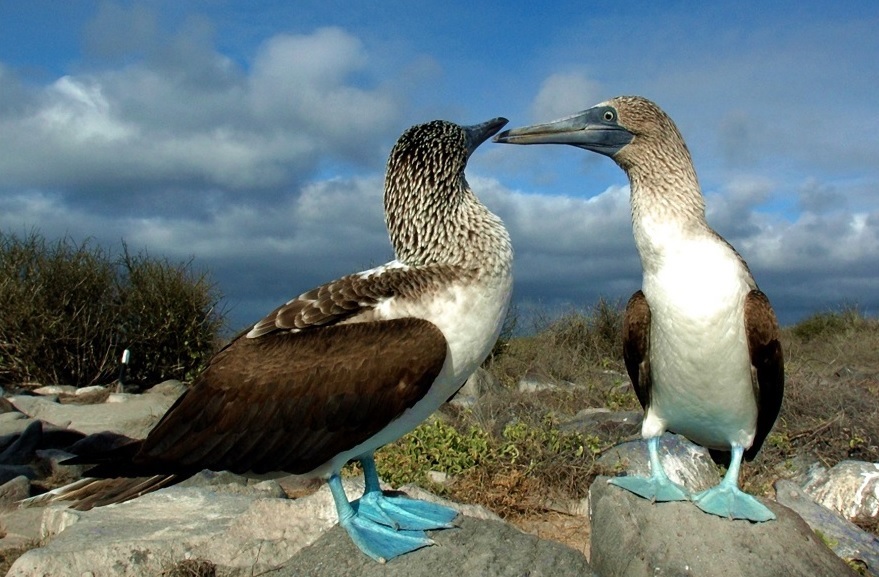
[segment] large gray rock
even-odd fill
[[[588,408],[580,410],[572,419],[559,423],[559,431],[573,431],[585,434],[597,434],[612,435],[618,438],[634,436],[640,432],[643,415],[643,411],[614,411],[604,408]]]
[[[819,466],[811,469],[809,477],[802,487],[817,503],[837,512],[849,520],[879,518],[879,463],[845,460],[828,469]]]
[[[16,561],[8,575],[12,577],[58,576],[91,574],[96,577],[121,575],[131,577],[160,575],[183,561],[206,560],[215,565],[219,577],[270,573],[277,576],[364,575],[403,575],[439,577],[449,575],[521,576],[592,576],[584,555],[557,543],[541,540],[496,520],[471,517],[470,512],[485,518],[480,508],[453,505],[468,516],[459,518],[460,528],[430,533],[437,545],[400,557],[383,566],[359,552],[342,529],[338,528],[335,508],[327,486],[309,496],[295,500],[263,496],[278,494],[270,486],[263,492],[260,485],[246,486],[232,478],[233,490],[215,485],[226,477],[206,474],[194,481],[212,486],[173,487],[118,505],[78,512],[55,506],[44,511],[41,536],[47,541],[45,546],[28,552]],[[362,492],[362,481],[345,479],[346,492],[353,496]],[[413,489],[409,495],[439,499]]]
[[[794,512],[772,501],[762,500],[778,516],[774,522],[754,523],[741,520],[732,521],[704,513],[690,502],[653,503],[607,483],[607,477],[598,477],[589,491],[592,515],[591,565],[601,577],[653,577],[657,575],[704,577],[832,577],[855,576],[854,572],[817,538],[805,522]]]
[[[160,575],[185,559],[207,559],[216,565],[223,575],[251,575],[271,570],[286,563],[297,551],[313,542],[337,521],[329,492],[325,490],[299,500],[257,497],[195,487],[171,487],[128,502],[81,512],[54,505],[46,509],[42,520],[41,535],[47,542],[45,546],[29,551],[16,561],[8,575],[17,577],[50,575],[57,576],[90,574],[97,576],[123,575],[127,577]]]
[[[448,401],[452,404],[461,407],[470,407],[476,404],[483,396],[501,391],[503,387],[494,374],[480,367],[472,374],[454,396]]]
[[[859,564],[869,574],[875,577],[879,577],[879,538],[862,530],[836,512],[818,504],[800,487],[792,481],[780,480],[774,484],[777,501],[796,512],[822,539],[827,546],[843,559]]]
[[[595,575],[582,553],[554,541],[542,540],[535,536],[526,534],[501,521],[482,520],[464,516],[459,522],[459,528],[429,533],[436,545],[394,559],[384,565],[375,562],[358,551],[341,527],[334,527],[314,543],[299,553],[284,567],[272,575],[276,577],[334,577],[347,576],[372,577],[588,577]]]
[[[72,429],[88,434],[104,431],[111,431],[135,438],[144,438],[149,431],[174,402],[176,397],[165,395],[133,395],[127,402],[116,404],[110,410],[106,404],[85,405],[61,404],[38,397],[24,396],[13,396],[10,400],[17,409],[26,415],[66,429]]]
[[[664,470],[671,480],[683,486],[692,492],[698,492],[709,488],[720,481],[719,471],[706,449],[691,442],[683,436],[665,433],[660,440],[659,453]],[[651,472],[646,441],[638,440],[619,444],[605,452],[598,460],[598,464],[607,470],[616,470],[630,475],[649,476]]]

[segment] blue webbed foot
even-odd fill
[[[400,555],[434,544],[432,540],[427,537],[423,531],[417,530],[405,530],[395,529],[378,523],[359,514],[355,514],[349,518],[340,520],[340,524],[346,531],[356,546],[366,554],[380,563],[384,563]]]
[[[381,491],[369,491],[353,504],[359,514],[378,523],[399,529],[410,530],[421,530],[444,529],[454,527],[452,523],[459,513],[455,510],[446,506],[401,496],[384,495]]]
[[[710,514],[733,519],[744,519],[756,522],[765,522],[776,518],[774,514],[754,497],[741,491],[738,486],[738,477],[744,448],[733,443],[729,468],[721,482],[715,486],[694,496],[693,501],[702,510]]]
[[[652,437],[647,440],[649,458],[651,466],[651,477],[630,476],[614,477],[609,482],[646,499],[656,502],[681,501],[689,500],[689,493],[685,488],[670,480],[664,471],[658,454],[659,437]]]
[[[711,514],[732,519],[744,519],[756,522],[763,522],[775,519],[775,515],[764,505],[751,495],[745,493],[733,484],[721,483],[694,496],[692,501],[702,510]]]
[[[362,512],[360,506],[354,507],[347,499],[338,474],[332,474],[328,480],[338,514],[340,524],[346,531],[354,543],[359,549],[372,558],[382,563],[401,555],[435,543],[421,530],[399,529],[381,522],[377,522]]]
[[[380,487],[379,480],[373,456],[370,454],[362,456],[359,460],[364,471],[365,489],[363,496],[353,504],[359,514],[381,524],[400,529],[419,530],[445,529],[453,527],[452,521],[457,517],[457,511],[446,506],[401,496],[384,495]]]
[[[625,489],[639,496],[652,501],[659,502],[682,501],[689,500],[688,491],[672,481],[666,475],[652,475],[651,477],[627,476],[615,477],[609,480],[610,483]]]

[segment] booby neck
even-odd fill
[[[506,120],[497,119],[472,127],[461,127],[439,121],[413,127],[402,136],[389,156],[384,197],[386,223],[397,260],[408,266],[449,265],[494,275],[508,274],[512,259],[511,241],[502,221],[485,207],[473,193],[465,177],[464,172],[470,153]],[[412,146],[420,140],[420,131],[441,133],[437,146],[429,148]]]
[[[636,227],[650,220],[661,221],[670,226],[680,226],[682,230],[690,234],[706,233],[710,232],[705,215],[705,202],[689,151],[678,129],[670,117],[658,107],[639,97],[617,97],[604,104],[625,111],[620,113],[620,122],[625,124],[633,135],[632,141],[610,156],[625,172],[629,180],[633,223]]]

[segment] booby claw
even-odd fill
[[[348,501],[338,474],[332,474],[328,480],[329,485],[337,511],[340,525],[344,528],[357,547],[366,554],[377,561],[383,563],[403,554],[434,544],[422,530],[399,529],[381,522],[377,522],[359,510],[361,508],[355,500],[355,507]]]
[[[356,514],[345,519],[340,519],[340,524],[360,550],[378,562],[383,563],[403,554],[434,544],[434,541],[428,538],[423,531],[400,530],[379,524],[368,518]]]
[[[754,497],[741,491],[738,486],[739,471],[743,454],[743,449],[740,445],[734,444],[731,449],[731,456],[729,468],[719,484],[694,496],[693,501],[702,511],[715,515],[732,519],[744,519],[755,522],[764,522],[776,519],[774,514]]]

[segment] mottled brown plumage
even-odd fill
[[[390,153],[385,188],[386,222],[397,259],[385,265],[321,285],[280,306],[226,346],[145,438],[107,451],[90,451],[71,462],[96,464],[86,475],[108,478],[80,483],[47,498],[70,501],[83,509],[129,499],[183,479],[203,469],[226,470],[246,475],[307,474],[332,479],[348,459],[371,458],[372,450],[412,429],[458,388],[487,355],[498,334],[510,295],[512,251],[503,223],[477,200],[463,176],[467,160],[476,147],[502,127],[506,119],[496,119],[470,128],[439,120],[409,128]]]

